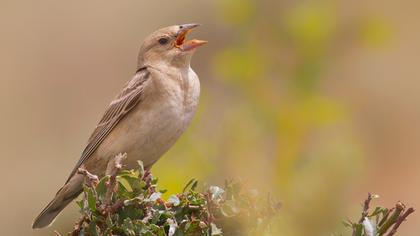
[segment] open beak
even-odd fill
[[[207,41],[195,39],[190,40],[186,40],[186,37],[190,31],[195,28],[201,25],[197,24],[193,23],[194,24],[184,24],[179,26],[180,28],[174,44],[174,46],[185,52],[193,50],[198,47],[207,43]]]

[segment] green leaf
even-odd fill
[[[192,221],[187,223],[185,226],[184,231],[189,234],[186,235],[188,235],[193,234],[201,231],[200,222],[201,221],[193,220]]]
[[[138,172],[137,174],[135,171],[131,170],[130,171],[126,170],[122,170],[120,174],[117,176],[126,177],[137,179],[139,178]]]
[[[96,223],[92,221],[89,225],[88,231],[90,236],[98,236],[97,228]]]
[[[125,178],[121,176],[117,176],[117,178],[116,178],[119,183],[125,188],[127,192],[133,192],[133,190],[128,180]]]
[[[105,196],[107,191],[107,188],[106,184],[108,181],[109,180],[109,176],[105,176],[102,178],[101,179],[96,187],[96,191],[98,195],[98,197],[101,201]]]
[[[372,217],[382,213],[387,212],[388,209],[380,207],[376,207],[374,211],[368,216],[371,217]]]
[[[125,218],[123,222],[123,229],[125,233],[129,236],[136,236],[135,228],[133,223],[131,219],[129,218]]]
[[[354,234],[352,235],[357,236],[363,236],[363,225],[361,224],[353,224],[353,230]]]
[[[198,181],[197,181],[193,182],[193,183],[191,187],[191,191],[195,191],[198,185]]]
[[[84,201],[82,200],[78,201],[76,201],[77,205],[79,206],[80,210],[84,210]]]
[[[197,180],[193,178],[193,179],[190,180],[183,189],[182,193],[183,192],[185,193],[188,189],[189,191],[189,187],[192,186],[196,185]]]
[[[112,220],[111,215],[108,215],[106,218],[106,223],[108,227],[108,228],[112,228],[113,224],[114,225]]]
[[[95,197],[92,189],[88,189],[87,193],[87,197],[89,209],[93,212],[97,211],[96,210],[96,197]]]
[[[348,220],[344,221],[342,221],[342,224],[346,227],[352,228],[353,224],[353,223]]]

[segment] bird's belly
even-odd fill
[[[179,138],[184,131],[186,127],[184,119],[186,114],[183,114],[175,108],[170,106],[163,106],[144,117],[140,114],[136,127],[132,127],[133,141],[131,142],[127,140],[131,145],[127,147],[128,160],[127,163],[132,169],[137,164],[137,160],[142,160],[145,166],[150,166],[160,158]]]

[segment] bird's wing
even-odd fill
[[[150,74],[146,67],[138,71],[132,80],[128,82],[124,89],[121,92],[110,104],[104,114],[88,141],[87,145],[84,150],[79,160],[70,175],[66,182],[68,182],[72,176],[76,173],[78,169],[95,151],[107,136],[125,115],[131,111],[142,99],[143,90],[146,82],[150,76]]]

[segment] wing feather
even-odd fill
[[[89,139],[87,145],[84,150],[80,158],[75,167],[71,173],[67,181],[68,182],[72,176],[76,173],[79,167],[92,155],[107,136],[125,115],[131,111],[141,100],[145,83],[150,75],[146,68],[138,71],[134,77],[125,87],[122,91],[110,104],[96,127]]]

